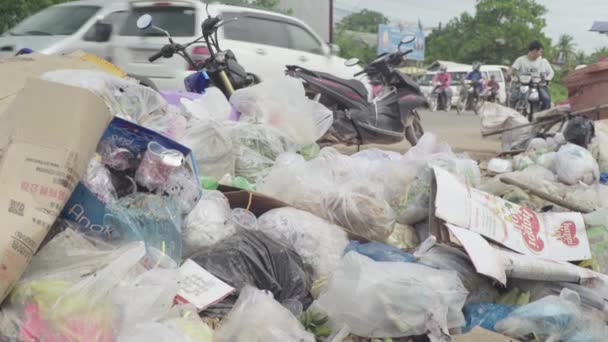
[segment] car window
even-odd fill
[[[120,35],[125,36],[163,36],[163,33],[156,30],[150,29],[143,31],[138,29],[136,24],[139,17],[144,14],[149,14],[152,16],[154,25],[167,31],[174,37],[193,37],[195,34],[195,10],[191,7],[180,7],[166,6],[164,7],[139,7],[132,10],[120,31]]]
[[[283,22],[264,18],[246,15],[241,17],[237,15],[238,20],[230,23],[224,26],[224,35],[226,39],[253,43],[280,47],[285,48],[290,48],[290,41],[287,29],[287,24]],[[234,17],[234,14],[225,13],[223,17]]]
[[[453,84],[458,83],[460,83],[466,78],[467,72],[453,72],[451,73],[452,77],[452,82]]]
[[[103,19],[100,22],[108,24],[112,24],[113,28],[113,32],[119,32],[122,26],[127,18],[129,14],[127,11],[116,11],[118,12],[113,12],[109,14]],[[96,29],[94,24],[87,32],[83,38],[86,41],[94,41],[95,37]]]
[[[317,54],[323,54],[322,44],[308,31],[301,27],[293,24],[288,24],[286,25],[290,38],[291,48],[297,50]]]
[[[434,74],[425,74],[421,76],[418,81],[419,85],[426,86],[432,85],[431,84],[432,80],[434,76]]]
[[[9,32],[10,35],[18,36],[29,35],[49,36],[50,35],[71,35],[77,31],[101,9],[97,6],[58,6],[54,7],[50,7],[37,13],[26,19]]]

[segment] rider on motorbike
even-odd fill
[[[482,80],[483,82],[483,76],[480,70],[481,66],[481,62],[475,62],[472,66],[473,70],[466,76],[466,80],[474,82],[477,93],[478,94],[482,94],[484,86]]]
[[[498,95],[500,87],[499,83],[496,80],[496,76],[492,75],[489,82],[488,83],[488,91],[489,91],[488,95],[488,99],[492,101],[495,101]]]
[[[447,67],[443,65],[439,68],[439,73],[436,74],[431,82],[436,82],[440,84],[440,88],[445,96],[446,102],[446,108],[443,108],[447,111],[451,106],[452,91],[451,88],[452,79],[451,74],[447,72]]]
[[[514,63],[509,71],[510,75],[514,72],[521,74],[529,75],[535,77],[539,77],[545,81],[551,81],[554,76],[554,72],[549,62],[545,59],[542,56],[544,49],[543,45],[538,41],[534,41],[529,44],[527,55],[518,58]],[[551,96],[547,85],[544,85],[538,89],[541,102],[541,110],[545,110],[551,108]],[[510,102],[510,106],[514,108],[518,101],[519,92],[517,87],[513,87]]]

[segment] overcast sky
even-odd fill
[[[546,33],[555,40],[563,33],[568,33],[574,36],[578,48],[590,52],[599,47],[608,46],[608,37],[594,33],[588,31],[594,20],[603,20],[608,21],[608,0],[537,0],[548,8]],[[425,25],[434,26],[441,22],[445,22],[464,11],[473,13],[476,0],[341,0],[340,4],[346,2],[355,7],[362,8],[367,8],[383,12],[392,18],[398,17],[410,22],[415,22],[419,16]]]

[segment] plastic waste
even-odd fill
[[[577,116],[569,120],[563,132],[565,140],[570,143],[586,148],[591,142],[595,134],[595,128],[592,120],[586,117],[581,116]]]
[[[203,95],[196,93],[184,91],[174,91],[163,90],[159,92],[167,102],[169,104],[176,107],[180,107],[183,100],[194,101],[202,97]]]
[[[183,145],[188,146],[193,152],[199,173],[202,176],[212,177],[218,180],[227,174],[234,174],[236,161],[235,150],[228,129],[219,123],[214,121],[206,120],[208,121],[195,121],[187,128],[186,133],[180,141]]]
[[[579,295],[575,292],[565,288],[559,296],[549,296],[519,308],[512,312],[506,319],[502,320],[495,325],[496,331],[513,337],[522,339],[528,335],[532,335],[543,341],[603,341],[608,332],[608,328],[602,320],[581,310]]]
[[[482,133],[490,133],[502,129],[506,129],[528,124],[529,122],[526,118],[516,111],[510,108],[494,103],[485,103],[480,111],[481,125],[481,129]],[[531,127],[526,127],[504,132],[502,135],[502,147],[503,151],[508,151],[520,148],[525,148],[528,142],[532,137],[533,132]]]
[[[599,166],[589,151],[577,145],[571,144],[566,144],[559,149],[556,158],[556,172],[559,179],[562,182],[569,185],[574,185],[580,182],[590,185],[598,182],[599,176]]]
[[[257,218],[253,213],[246,209],[240,208],[236,208],[232,210],[230,219],[232,224],[239,230],[256,230],[258,226]]]
[[[504,319],[516,309],[520,306],[489,303],[481,303],[479,304],[468,304],[464,306],[463,311],[466,320],[466,324],[463,330],[463,333],[467,333],[474,327],[479,326],[485,329],[493,331],[496,323]]]
[[[529,167],[529,166],[534,165],[534,161],[528,156],[524,154],[520,154],[522,155],[518,155],[513,158],[513,170],[517,171],[521,171],[524,170]]]
[[[232,310],[224,320],[221,328],[216,331],[214,341],[219,342],[248,341],[255,342],[282,341],[315,342],[315,336],[304,330],[297,318],[290,312],[273,299],[272,295],[266,292],[247,285],[242,290],[237,302]]]
[[[594,157],[598,162],[599,167],[601,172],[608,172],[608,133],[603,126],[598,126],[595,136],[588,148]]]
[[[152,141],[148,145],[147,149],[139,166],[135,175],[135,180],[141,185],[152,191],[156,190],[167,182],[172,172],[182,166],[184,162],[184,157],[182,153],[176,150],[171,150],[164,147],[156,142]]]
[[[405,250],[410,250],[416,248],[420,243],[420,238],[417,230],[413,227],[408,225],[404,225],[397,223],[395,227],[393,232],[386,241],[386,243],[397,248]]]
[[[225,95],[217,88],[211,87],[206,89],[205,93],[197,98],[193,99],[182,98],[180,101],[185,110],[191,115],[193,119],[205,122],[209,120],[214,120],[220,122],[228,120],[232,108],[230,104],[226,99]]]
[[[394,160],[394,161],[402,159],[402,155],[396,152],[392,151],[388,151],[377,148],[369,148],[356,153],[351,156],[354,158],[361,158],[373,161]]]
[[[184,255],[189,256],[197,252],[199,249],[213,245],[225,238],[232,235],[236,232],[235,228],[230,222],[231,209],[227,198],[220,191],[210,191],[202,193],[204,194],[192,211],[186,218],[184,222],[183,238],[184,248]]]
[[[341,228],[307,212],[292,208],[280,208],[267,212],[258,219],[258,229],[265,233],[271,238],[286,244],[297,252],[305,263],[311,266],[314,271],[313,276],[314,281],[328,275],[336,268],[345,248],[348,243],[347,235]]]
[[[344,254],[346,254],[353,251],[377,261],[396,262],[415,262],[416,258],[411,254],[402,251],[398,248],[392,246],[377,242],[361,243],[357,241],[351,241],[345,249]]]
[[[496,158],[494,158],[489,161],[488,166],[488,171],[490,171],[494,173],[499,174],[513,171],[513,165],[512,161],[504,159]]]
[[[88,166],[87,171],[82,180],[84,185],[92,192],[93,192],[100,201],[105,204],[109,203],[118,199],[118,195],[112,181],[112,176],[109,170],[100,162],[100,158],[96,156],[97,157],[92,158]]]
[[[377,262],[357,253],[350,252],[342,260],[339,266],[335,271],[326,289],[314,305],[328,315],[335,325],[347,325],[355,335],[365,337],[397,337],[426,334],[430,326],[439,326],[440,330],[439,335],[448,334],[448,329],[463,326],[465,321],[461,311],[468,294],[455,272],[443,271],[412,263],[394,262]]]
[[[181,212],[177,204],[172,199],[162,196],[139,193],[122,198],[108,207],[108,212],[104,218],[104,225],[110,228],[121,240],[132,241],[145,241],[149,255],[156,253],[152,249],[172,258],[176,263],[180,263],[182,258],[182,219]]]
[[[256,231],[240,230],[235,234],[222,240],[213,246],[203,248],[190,258],[202,267],[239,291],[247,285],[251,285],[263,290],[271,291],[277,300],[282,303],[287,303],[295,300],[300,302],[304,308],[308,307],[312,300],[309,293],[312,283],[309,273],[300,257],[294,250],[283,244],[270,238],[262,232]],[[218,315],[223,316],[233,305],[236,299],[236,295],[231,295],[224,300],[208,308],[205,313],[213,316]]]
[[[556,170],[557,154],[556,152],[549,152],[547,153],[542,155],[537,158],[537,164],[553,172],[557,171]]]

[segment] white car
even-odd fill
[[[333,55],[330,45],[326,43],[307,25],[298,19],[272,12],[216,4],[212,4],[207,8],[212,16],[219,15],[228,22],[218,30],[218,39],[221,49],[232,49],[238,61],[247,71],[256,75],[262,80],[283,76],[287,65],[298,65],[309,69],[330,73],[339,77],[350,79],[362,68],[345,67],[343,59]],[[144,14],[151,14],[154,25],[170,32],[176,42],[185,44],[203,35],[201,25],[207,15],[204,2],[185,0],[174,1],[132,1],[129,17],[111,41],[113,49],[113,62],[128,73],[148,77],[161,89],[184,90],[183,79],[194,71],[181,57],[177,55],[170,59],[160,59],[152,64],[147,59],[168,42],[166,37],[154,30],[140,31],[136,25],[137,19]],[[202,61],[208,57],[208,50],[204,42],[192,46],[189,52],[195,61]]]

